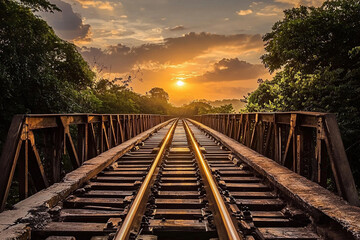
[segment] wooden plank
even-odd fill
[[[231,196],[238,198],[245,199],[247,198],[252,199],[266,199],[275,198],[276,196],[277,195],[271,192],[257,192],[241,191],[237,192],[233,191],[231,192]]]
[[[85,209],[62,209],[60,213],[60,219],[63,221],[77,221],[92,222],[96,221],[101,222],[105,221],[105,222],[110,218],[115,218],[120,217],[123,213],[123,211],[113,211],[105,210]]]
[[[280,211],[251,211],[251,215],[254,217],[269,218],[283,218],[286,216]]]
[[[131,191],[109,190],[91,190],[80,196],[89,197],[114,197],[123,198],[127,196],[131,196],[134,192],[135,191]]]
[[[261,181],[260,179],[256,177],[247,176],[245,177],[222,177],[221,180],[223,180],[227,183],[257,183]]]
[[[297,239],[306,240],[304,239],[311,240],[317,240],[321,238],[315,233],[309,229],[307,228],[258,228],[259,232],[262,234],[265,239],[267,239],[271,240],[271,239],[275,240]]]
[[[70,158],[74,169],[79,167],[81,164],[78,157],[76,149],[73,142],[72,138],[70,134],[70,132],[66,132],[65,135],[66,148],[68,152]]]
[[[65,116],[61,116],[60,119],[61,125],[64,131],[64,143],[65,141],[64,148],[64,154],[66,153],[66,149],[67,150],[72,163],[74,169],[79,167],[80,165],[79,157],[78,157],[76,148],[75,147],[71,136],[69,127],[68,120]]]
[[[111,136],[113,138],[111,138],[114,144],[111,145],[111,147],[114,146],[118,145],[118,144],[116,136],[115,129],[113,123],[113,119],[110,115],[110,120],[109,124],[110,122]]]
[[[129,183],[120,183],[102,182],[90,182],[87,186],[91,187],[92,189],[105,190],[135,190],[139,188],[140,186],[140,181],[139,184]]]
[[[100,138],[99,142],[100,146],[100,153],[103,153],[104,151],[104,127],[103,116],[102,119],[98,129],[99,133],[99,138]]]
[[[157,194],[157,198],[165,198],[169,199],[174,198],[180,199],[181,198],[196,198],[196,200],[199,196],[199,192],[197,191],[167,191],[159,190]]]
[[[204,205],[203,201],[200,199],[155,199],[155,206],[156,204],[157,208],[176,209],[182,209],[180,208],[187,209],[191,209],[202,208]]]
[[[105,146],[107,148],[103,150],[109,150],[110,148],[109,140],[105,125],[104,121],[102,124],[102,130],[103,136],[102,136],[105,141],[105,145],[106,144]]]
[[[89,142],[89,158],[92,158],[98,155],[98,152],[97,143],[95,131],[93,123],[89,123],[89,127],[88,129],[90,134],[88,134],[89,139],[88,144]]]
[[[153,215],[155,219],[164,219],[162,218],[169,219],[198,219],[203,216],[202,213],[201,209],[155,209],[152,215]]]
[[[255,210],[256,211],[278,211],[282,209],[285,205],[283,201],[279,199],[236,199],[236,204],[239,205],[247,206],[251,211]]]
[[[207,231],[206,221],[192,220],[170,219],[166,219],[164,222],[162,219],[152,219],[149,221],[150,229],[151,229],[156,232],[157,231]]]
[[[272,132],[273,134],[273,124],[271,123],[269,123],[267,127],[268,127],[267,132],[266,141],[265,139],[264,155],[269,157],[269,153],[271,144],[271,140],[273,135]]]
[[[301,175],[302,171],[302,160],[304,153],[303,134],[301,133],[297,135],[296,136],[296,168],[296,172]]]
[[[256,227],[283,227],[296,226],[295,222],[294,222],[288,218],[280,218],[262,217],[254,217],[253,215],[253,219],[252,219]]]
[[[239,121],[238,121],[236,126],[237,126],[236,130],[236,134],[235,139],[236,140],[240,142],[241,131],[242,123],[242,116],[244,115],[241,115]]]
[[[24,140],[26,141],[23,141],[23,147],[21,148],[21,152],[19,158],[18,166],[19,190],[19,196],[20,200],[22,200],[28,197],[28,143],[29,145],[28,140]]]
[[[269,187],[261,183],[225,183],[226,189],[233,191],[265,191],[269,190]]]
[[[0,198],[1,202],[0,211],[4,210],[6,202],[9,192],[14,173],[17,162],[18,156],[19,155],[22,143],[21,136],[23,128],[24,115],[17,115],[13,117],[8,133],[7,137],[4,144],[0,159],[0,169],[2,169],[2,173],[0,176]]]
[[[277,163],[281,163],[281,139],[280,135],[281,129],[280,131],[280,126],[277,125],[279,124],[274,123],[274,151],[275,149],[274,156],[275,154],[274,159]],[[274,115],[274,119],[275,117],[277,115]]]
[[[285,151],[283,155],[281,163],[285,166],[290,167],[290,165],[288,165],[287,158],[290,147],[291,141],[293,144],[293,148],[292,148],[293,150],[295,145],[294,138],[295,134],[296,118],[296,114],[291,114],[290,127],[290,129],[286,145]],[[295,170],[294,168],[292,169]],[[292,165],[294,166],[294,164]]]
[[[75,240],[77,239],[73,236],[50,236],[45,239],[46,240]]]
[[[28,138],[31,145],[29,155],[29,170],[36,187],[37,190],[40,190],[49,186],[49,185],[41,160],[40,156],[35,144],[35,138],[31,130],[28,133]]]
[[[108,206],[119,207],[123,207],[128,203],[122,198],[94,198],[78,197],[72,196],[70,197],[64,201],[64,206],[68,207],[77,208],[85,205],[98,206]]]
[[[58,182],[61,180],[61,176],[62,168],[61,164],[62,158],[62,151],[64,143],[64,137],[63,130],[62,128],[58,128],[53,130],[53,135],[52,139],[54,147],[53,153],[51,155],[50,161],[51,161],[52,181],[53,183]]]
[[[343,144],[341,137],[340,131],[337,123],[335,115],[331,114],[332,115],[326,115],[325,119],[326,127],[326,143],[331,163],[332,163],[333,172],[336,172],[339,182],[339,188],[343,194],[344,198],[351,204],[356,206],[360,206],[360,202],[353,177],[350,167]]]
[[[46,225],[43,229],[39,230],[38,231],[48,235],[62,234],[66,233],[68,235],[73,235],[78,236],[84,233],[99,234],[103,233],[106,224],[104,223],[94,223],[74,222],[50,222],[50,223]],[[115,228],[114,231],[116,230]]]

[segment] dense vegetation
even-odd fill
[[[58,11],[57,7],[46,0],[0,0],[0,123],[0,147],[6,136],[9,125],[14,114],[34,113],[95,112],[102,113],[139,113],[176,114],[180,113],[184,115],[214,112],[233,111],[231,105],[220,107],[212,107],[209,103],[199,102],[194,102],[181,108],[174,107],[168,102],[169,98],[168,94],[161,88],[152,88],[147,95],[141,95],[134,92],[128,87],[131,77],[127,79],[98,79],[88,65],[77,51],[74,45],[59,38],[44,20],[34,15],[33,11]]]
[[[266,52],[262,57],[263,62],[271,72],[277,71],[275,77],[270,81],[265,81],[259,85],[258,89],[248,97],[246,111],[289,111],[296,110],[330,112],[337,114],[337,119],[341,129],[346,150],[358,186],[360,186],[360,163],[359,159],[360,147],[360,9],[360,0],[334,0],[325,2],[322,6],[317,8],[311,7],[302,7],[286,10],[284,19],[274,24],[271,32],[262,37],[266,43]]]
[[[49,11],[57,11],[56,7],[44,0],[30,0],[14,1],[0,0],[0,85],[0,119],[1,125],[0,134],[3,141],[12,116],[17,113],[28,113],[32,112],[43,113],[68,112],[80,111],[85,108],[78,102],[85,102],[92,99],[88,90],[93,83],[94,74],[77,51],[74,45],[60,39],[47,24],[47,23],[34,15],[32,11],[38,10]]]

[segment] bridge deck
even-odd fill
[[[133,207],[133,202],[148,175],[151,180],[141,201],[142,209],[136,210],[138,215],[131,223],[132,233],[139,233],[138,240],[146,237],[162,239],[181,239],[185,237],[191,239],[228,238],[226,228],[233,222],[238,239],[360,239],[360,208],[348,205],[344,200],[316,184],[248,148],[228,137],[195,121],[188,122],[188,128],[179,120],[169,144],[164,144],[163,139],[171,129],[168,121],[143,133],[132,139],[86,162],[81,167],[66,175],[63,182],[55,184],[15,205],[15,209],[0,213],[1,238],[22,236],[26,238],[41,239],[70,239],[63,236],[73,237],[77,239],[89,239],[95,236],[100,239],[112,238],[125,224],[127,216]],[[160,161],[153,175],[147,174],[155,158]],[[226,223],[220,216],[225,212],[231,215],[231,221]],[[204,172],[207,165],[212,175],[206,179]],[[219,191],[221,199],[216,201],[212,191]],[[217,208],[219,201],[225,203],[226,209]],[[210,191],[212,178],[215,182],[216,189]],[[149,138],[153,131],[167,125]],[[194,150],[198,143],[200,157]],[[201,164],[199,157],[204,159],[205,169]],[[164,146],[165,155],[158,154]],[[123,239],[118,233],[116,239]],[[192,135],[196,141],[190,140]]]

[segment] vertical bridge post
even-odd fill
[[[20,200],[26,198],[30,194],[45,188],[51,184],[60,181],[66,170],[76,169],[85,161],[113,147],[118,145],[140,133],[149,129],[160,123],[171,118],[168,116],[164,116],[148,114],[108,114],[104,115],[100,114],[32,114],[28,115],[17,115],[13,118],[0,158],[0,168],[3,172],[0,176],[0,211],[4,210],[14,178],[17,177],[19,186],[19,196]],[[71,161],[65,166],[72,169],[65,169],[62,165],[66,159],[65,154]]]
[[[342,141],[340,131],[334,114],[327,113],[307,112],[279,112],[277,113],[255,113],[233,114],[233,118],[226,114],[211,114],[195,116],[194,119],[230,137],[252,149],[272,159],[278,163],[307,178],[326,188],[328,179],[332,179],[336,185],[337,194],[341,196],[351,204],[356,206],[360,205],[354,180]],[[328,175],[327,168],[329,163],[331,167],[332,175]],[[228,131],[228,129],[237,129],[235,134]],[[233,119],[234,123],[228,120]],[[225,125],[230,123],[232,126]]]

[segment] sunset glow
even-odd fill
[[[185,83],[182,81],[180,80],[176,82],[177,86],[181,86],[180,87],[184,85]]]
[[[169,95],[170,103],[180,106],[196,99],[216,100],[226,98],[239,100],[258,87],[257,79],[271,79],[270,74],[261,62],[260,57],[264,52],[263,35],[271,30],[272,24],[282,18],[284,9],[296,6],[300,3],[319,5],[323,0],[268,0],[260,1],[246,0],[242,1],[230,0],[225,3],[219,0],[215,1],[199,0],[200,1],[184,0],[180,6],[177,1],[165,1],[161,0],[149,1],[144,0],[122,1],[111,0],[105,1],[70,0],[50,0],[63,11],[52,13],[41,13],[42,17],[50,24],[61,37],[76,44],[85,60],[93,67],[99,67],[104,78],[123,78],[130,75],[133,80],[128,84],[136,93],[144,94],[154,87],[163,88]]]

